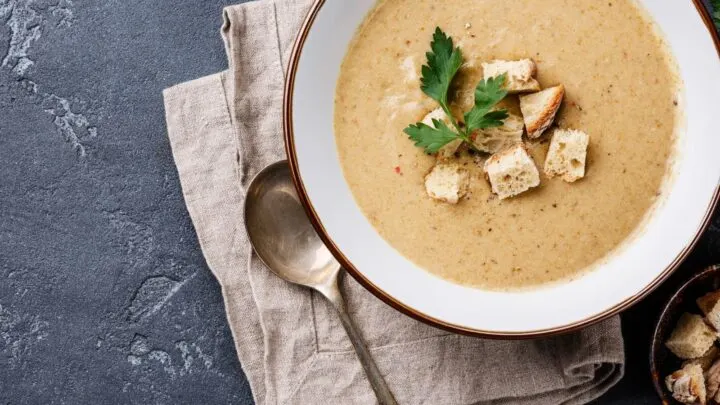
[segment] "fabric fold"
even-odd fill
[[[335,312],[320,296],[276,278],[253,254],[244,228],[243,207],[245,190],[253,176],[266,165],[284,158],[282,135],[282,104],[284,75],[294,39],[310,5],[310,0],[262,0],[225,8],[221,33],[227,51],[229,70],[169,88],[164,93],[168,132],[185,200],[206,261],[222,287],[226,310],[240,362],[251,386],[256,404],[375,404],[375,398]],[[456,335],[422,324],[398,313],[367,292],[349,276],[341,283],[352,317],[356,320],[379,366],[400,404],[583,404],[603,394],[623,376],[624,357],[620,323],[617,317],[569,335],[534,341],[494,341]]]

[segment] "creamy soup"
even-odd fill
[[[660,196],[669,165],[681,115],[678,97],[680,85],[674,62],[655,26],[632,0],[589,1],[585,0],[450,0],[442,2],[411,0],[381,0],[359,29],[344,60],[336,90],[335,115],[336,142],[345,176],[359,206],[383,238],[409,259],[433,274],[460,284],[495,290],[523,288],[569,279],[603,259],[634,233]],[[471,173],[470,194],[455,206],[428,198],[423,179],[436,161],[411,142],[402,130],[438,106],[420,90],[419,75],[436,25],[448,33],[463,50],[465,62],[453,90],[453,108],[465,111],[472,105],[473,88],[482,77],[481,62],[496,59],[515,60],[532,57],[538,64],[538,79],[543,87],[563,83],[567,94],[554,124],[582,130],[590,135],[585,178],[571,184],[541,175],[541,185],[515,198],[500,200],[493,196],[482,172],[482,157],[463,153],[459,159]],[[548,146],[547,133],[540,141],[526,142],[538,167],[542,168]],[[516,96],[506,99],[508,109],[519,115]]]

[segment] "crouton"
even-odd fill
[[[431,127],[435,128],[433,120],[437,120],[445,123],[448,127],[452,128],[452,124],[444,110],[439,107],[426,115],[421,122]],[[454,155],[459,149],[463,142],[462,139],[457,139],[442,147],[437,153],[438,158],[443,159],[448,159],[455,156]]]
[[[698,306],[701,310],[705,316],[708,323],[714,327],[718,331],[720,331],[720,291],[716,291],[707,294],[701,297],[696,301]]]
[[[702,371],[707,371],[710,367],[718,358],[719,352],[717,346],[712,346],[704,355],[696,359],[688,360],[682,363],[683,366],[695,364],[700,366],[704,370]]]
[[[716,403],[720,403],[720,360],[716,360],[706,371],[705,374],[707,397],[714,401]]]
[[[573,182],[585,176],[585,170],[587,149],[589,141],[589,136],[582,131],[572,130],[556,129],[553,133],[551,143],[545,160],[544,169],[545,174],[549,177],[560,176],[565,182]]]
[[[432,120],[437,120],[442,122],[449,126],[452,125],[444,110],[440,106],[425,115],[421,122],[425,124],[434,128],[435,126]]]
[[[518,116],[510,114],[505,120],[502,126],[478,130],[473,135],[473,145],[480,150],[492,154],[508,148],[521,142],[524,129],[524,124],[522,118]]]
[[[678,357],[682,359],[694,359],[704,356],[712,346],[716,338],[716,333],[711,327],[706,324],[701,316],[693,314],[686,313],[681,316],[678,322],[670,337],[665,343],[666,347]]]
[[[539,185],[540,179],[538,170],[532,158],[525,147],[521,144],[518,144],[493,155],[485,162],[484,169],[487,178],[491,185],[492,190],[500,199],[504,199],[515,196]]]
[[[507,73],[505,85],[506,90],[511,94],[525,92],[532,92],[539,91],[541,87],[539,83],[535,78],[537,71],[537,67],[534,61],[529,59],[515,61],[495,60],[488,63],[482,63],[485,80],[499,76],[504,73]]]
[[[705,314],[711,312],[714,307],[720,299],[720,291],[715,291],[706,294],[697,299],[696,302],[701,311]]]
[[[563,99],[565,91],[563,84],[534,93],[520,96],[520,108],[523,115],[528,135],[532,139],[540,137],[545,130],[552,124]]]
[[[697,365],[688,365],[668,376],[665,381],[668,389],[676,400],[685,404],[695,404],[706,405],[706,394],[705,379],[702,368]]]
[[[434,166],[430,172],[425,176],[425,184],[426,192],[431,198],[453,204],[457,204],[461,198],[466,195],[469,187],[470,177],[469,171],[457,163],[446,163],[440,162]]]

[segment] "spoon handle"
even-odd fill
[[[340,292],[337,281],[335,281],[320,291],[334,306],[338,312],[343,325],[351,342],[353,345],[361,364],[365,371],[371,386],[376,395],[380,405],[398,405],[384,378],[378,368],[353,321],[348,314],[345,302]]]

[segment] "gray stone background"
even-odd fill
[[[225,69],[226,61],[219,33],[221,7],[238,1],[146,0],[0,0],[0,404],[197,403],[252,403],[252,397],[233,348],[218,286],[206,266],[182,199],[166,133],[161,92],[165,87]],[[628,358],[627,378],[598,404],[657,404],[648,375],[647,359],[651,327],[672,288],[702,266],[720,261],[720,220],[716,219],[685,265],[655,293],[623,316]]]

